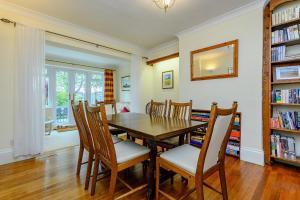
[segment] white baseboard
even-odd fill
[[[264,152],[261,150],[253,148],[246,147],[242,147],[241,150],[241,155],[240,159],[244,161],[256,164],[263,166],[264,166]]]
[[[29,156],[31,157],[27,156],[24,156],[16,158],[13,156],[13,152],[12,148],[3,148],[5,149],[0,149],[0,165],[2,165],[10,163],[19,161],[29,159],[33,157]]]

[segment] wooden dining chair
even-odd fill
[[[191,100],[188,102],[174,102],[171,100],[169,100],[169,102],[167,114],[166,116],[170,118],[181,119],[188,120],[190,121],[191,120],[192,110],[192,100]],[[172,138],[166,139],[162,141],[158,142],[158,146],[162,147],[162,148],[167,150],[168,149],[173,148],[184,143],[184,137],[180,137],[178,136]],[[187,133],[186,137],[186,141],[187,143],[189,138],[188,134],[190,133]],[[180,142],[180,138],[182,138],[182,139]]]
[[[130,191],[118,197],[117,199],[123,198],[133,193],[146,187],[147,183],[141,186],[133,189],[124,181],[118,177],[118,172],[119,172],[135,165],[149,159],[149,154],[150,150],[146,147],[137,144],[129,140],[120,142],[114,145],[110,135],[109,128],[106,116],[105,108],[103,104],[99,106],[95,107],[89,107],[86,101],[85,105],[87,113],[88,122],[91,129],[95,151],[95,158],[93,175],[92,182],[91,195],[95,195],[95,190],[98,171],[98,167],[101,160],[103,165],[111,171],[110,185],[109,188],[108,195],[110,199],[114,199],[114,195],[117,177],[120,179],[122,183],[130,189]]]
[[[86,173],[85,188],[86,189],[88,189],[89,185],[90,178],[94,154],[94,150],[91,133],[88,127],[82,102],[80,101],[78,105],[75,105],[74,100],[71,100],[71,106],[76,125],[79,133],[80,143],[78,160],[77,165],[77,170],[76,174],[79,175],[81,170],[81,165],[86,163],[88,164]],[[82,162],[82,160],[84,151],[85,149],[88,153],[88,161],[86,162]]]
[[[225,159],[226,147],[232,130],[236,112],[238,104],[235,101],[230,109],[222,109],[218,108],[216,103],[213,104],[211,108],[211,113],[208,125],[208,129],[206,135],[204,143],[201,150],[189,144],[186,144],[172,149],[161,154],[156,160],[156,177],[160,177],[160,168],[171,170],[179,174],[189,180],[189,183],[192,183],[196,186],[179,199],[183,199],[196,190],[196,195],[198,200],[204,200],[204,194],[203,187],[204,185],[213,190],[221,194],[225,200],[229,199],[228,198],[225,174]],[[220,182],[222,191],[221,192],[206,183],[205,180],[217,171],[219,171]],[[159,178],[156,178],[156,199],[158,200],[160,194],[170,199],[175,199],[170,195],[160,190],[159,189]]]
[[[148,114],[150,113],[150,108],[151,102],[148,102],[146,105],[145,109],[145,113]]]
[[[97,105],[104,104],[104,105],[106,109],[106,113],[109,114],[117,114],[116,101],[114,100],[110,101],[96,101],[96,103]],[[110,133],[113,135],[117,135],[115,136],[126,133],[126,131],[123,131],[123,130],[111,127],[110,128]]]
[[[150,116],[158,116],[165,117],[167,112],[167,100],[164,101],[166,102],[156,102],[152,100],[151,100],[150,104],[149,113]]]

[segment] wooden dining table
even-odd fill
[[[136,113],[130,113],[121,113],[114,115],[108,115],[107,117],[109,125],[113,127],[121,129],[125,131],[133,133],[141,138],[146,140],[149,148],[150,148],[150,158],[148,180],[147,199],[154,199],[155,193],[155,168],[157,152],[157,142],[166,139],[173,137],[178,136],[180,141],[183,141],[185,134],[196,129],[207,125],[207,122],[193,121],[163,117],[156,117],[144,114]]]

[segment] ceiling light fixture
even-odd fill
[[[153,1],[156,5],[158,7],[161,9],[164,9],[165,13],[166,13],[168,9],[169,9],[175,4],[175,0],[153,0]]]

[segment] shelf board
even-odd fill
[[[300,80],[289,80],[287,81],[281,81],[271,82],[272,85],[287,84],[298,84],[296,83],[300,84]]]
[[[283,132],[289,134],[300,134],[300,130],[296,130],[281,128],[271,128],[271,130],[276,131]]]
[[[275,43],[271,45],[273,47],[286,45],[284,46],[290,46],[300,44],[300,39],[295,39],[291,40],[287,40],[289,41]]]
[[[300,58],[295,58],[297,59],[289,59],[278,61],[273,61],[270,63],[274,65],[275,64],[288,64],[298,62],[300,62]]]
[[[300,104],[284,103],[271,103],[272,106],[300,106]]]
[[[276,161],[284,163],[293,165],[300,166],[300,158],[298,157],[296,157],[296,160],[293,160],[285,158],[280,158],[275,156],[271,156],[271,158],[272,158]]]
[[[298,19],[291,20],[283,23],[282,23],[272,26],[272,30],[274,31],[275,30],[281,29],[285,27],[286,27],[300,23],[300,18]]]

